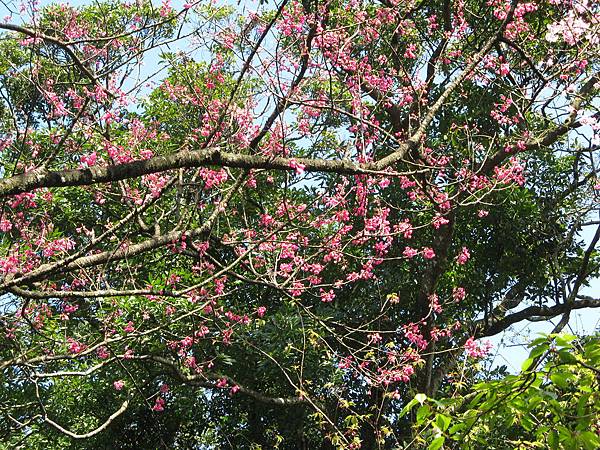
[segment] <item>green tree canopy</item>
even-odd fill
[[[0,24],[0,413],[0,448],[292,448],[594,448],[598,443],[597,338],[560,336],[574,310],[600,307],[600,299],[583,294],[600,269],[599,165],[600,8],[589,0],[481,1],[314,0],[224,4],[200,0],[183,4],[114,1],[5,7],[13,14]],[[475,363],[489,352],[487,340],[516,324],[557,318],[552,335],[533,342],[532,358],[519,376],[484,370]]]

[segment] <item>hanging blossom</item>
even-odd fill
[[[152,408],[152,411],[159,412],[165,411],[164,410],[165,400],[161,397],[157,397],[155,404]]]
[[[485,341],[480,344],[475,342],[474,337],[470,337],[464,344],[466,355],[473,358],[480,358],[486,356],[492,348],[492,343],[489,341]]]
[[[305,165],[301,163],[300,163],[294,159],[292,159],[289,163],[289,167],[295,170],[295,171],[297,175],[301,175],[304,173],[305,169]]]
[[[591,10],[587,0],[574,2],[573,8],[562,20],[547,25],[547,32],[545,38],[548,42],[557,42],[562,39],[567,44],[572,46],[581,41],[585,40],[592,44],[596,44],[600,43],[600,34],[597,29],[597,27],[600,21],[597,15],[585,14]]]
[[[458,255],[456,260],[458,265],[463,265],[469,260],[471,255],[470,254],[469,249],[466,247],[462,247],[460,254]]]
[[[435,253],[433,249],[429,247],[423,247],[423,257],[426,259],[432,259],[436,257]]]
[[[430,308],[435,313],[439,314],[443,311],[442,307],[439,302],[439,298],[437,294],[434,293],[429,296],[429,300]]]
[[[523,174],[524,168],[520,161],[517,158],[513,157],[509,159],[509,163],[502,167],[495,167],[494,171],[497,181],[504,184],[509,184],[514,183],[522,187],[525,183],[525,178]]]
[[[327,303],[331,302],[333,301],[335,297],[335,292],[334,294],[333,290],[325,291],[322,289],[320,289],[320,293],[321,301]]]
[[[418,251],[408,246],[406,246],[403,252],[403,256],[408,259],[410,259],[417,255],[418,253]]]
[[[73,354],[77,354],[82,352],[87,349],[87,345],[84,344],[72,338],[68,338],[67,340],[69,344],[68,349],[69,353]]]
[[[456,287],[454,288],[453,289],[452,296],[455,302],[459,302],[465,298],[466,296],[466,290],[462,287]]]

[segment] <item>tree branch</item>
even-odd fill
[[[87,433],[83,434],[77,434],[70,431],[66,429],[52,420],[46,415],[44,415],[44,421],[61,432],[75,439],[86,439],[92,437],[106,429],[110,424],[112,422],[126,410],[129,404],[129,398],[121,406],[118,410],[114,413],[101,425],[95,429]]]
[[[486,327],[482,326],[484,325],[483,319],[475,322],[475,326],[480,325],[482,330],[475,332],[475,337],[479,338],[488,336],[492,336],[501,332],[513,324],[534,317],[546,317],[548,318],[557,316],[571,310],[586,308],[596,308],[600,307],[600,299],[586,298],[575,302],[558,304],[550,307],[546,306],[534,306],[528,307],[522,310],[508,315]]]
[[[49,272],[58,270],[64,272],[81,269],[92,266],[96,266],[111,261],[117,261],[155,249],[159,248],[170,243],[179,241],[184,236],[193,238],[201,235],[210,230],[213,224],[217,218],[225,208],[231,198],[239,189],[243,184],[244,176],[240,176],[236,182],[230,189],[212,213],[201,226],[191,230],[177,231],[173,231],[118,250],[111,250],[77,258],[70,262],[57,267],[55,264],[45,264],[32,271],[12,279],[8,278],[0,286],[0,290],[5,289],[39,280],[48,275]]]
[[[274,157],[223,152],[215,147],[201,150],[182,150],[171,155],[155,157],[122,164],[56,171],[34,169],[29,172],[0,180],[0,197],[27,192],[37,188],[81,186],[119,181],[159,172],[183,168],[194,168],[202,166],[215,166],[248,169],[258,169],[294,171],[294,162],[305,166],[304,170],[308,172],[316,172],[346,174],[386,173],[377,170],[378,164],[369,163],[359,164],[347,159],[337,160]]]
[[[131,296],[149,295],[171,297],[183,297],[183,294],[178,293],[171,291],[160,290],[162,291],[143,289],[138,289],[122,290],[110,289],[87,291],[69,291],[43,290],[45,291],[23,289],[18,287],[13,287],[8,289],[8,291],[20,297],[26,298],[37,299],[66,298],[89,298],[108,297]]]
[[[215,380],[225,379],[229,385],[239,387],[239,392],[249,396],[262,403],[280,406],[287,406],[308,403],[305,397],[270,397],[252,389],[246,387],[230,377],[220,374],[187,374],[182,371],[175,361],[159,356],[144,356],[143,359],[148,359],[170,367],[175,375],[183,382],[211,389],[224,389],[219,387],[208,380]]]
[[[520,151],[530,151],[549,146],[555,143],[559,138],[563,136],[571,130],[580,127],[581,123],[575,119],[583,103],[587,98],[586,96],[594,90],[597,83],[600,82],[600,73],[595,73],[581,88],[577,96],[570,106],[571,113],[567,119],[561,124],[543,134],[538,138],[527,141],[523,150],[520,150],[515,146],[511,151],[507,151],[503,148],[499,150],[483,163],[479,172],[484,173],[490,172],[495,167],[501,164],[504,160]]]

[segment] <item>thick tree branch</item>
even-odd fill
[[[248,155],[224,152],[215,147],[201,150],[182,150],[169,156],[160,156],[128,163],[101,167],[97,166],[81,169],[74,169],[58,171],[42,170],[36,170],[0,180],[0,196],[12,195],[30,191],[37,188],[81,186],[119,181],[170,170],[184,168],[194,168],[204,166],[215,166],[248,169],[261,169],[294,171],[294,162],[305,166],[304,171],[311,172],[336,173],[349,175],[354,174],[377,173],[376,167],[373,163],[359,164],[349,160],[334,160],[303,158],[272,157],[260,155]]]
[[[11,287],[8,291],[22,298],[39,299],[66,298],[92,298],[111,297],[148,295],[170,297],[182,297],[182,294],[171,291],[161,290],[161,291],[145,289],[132,289],[128,290],[104,289],[88,291],[44,290],[34,290],[24,289],[17,287]]]
[[[546,306],[531,306],[517,312],[508,315],[496,321],[485,327],[483,320],[476,322],[475,326],[479,325],[481,329],[474,334],[478,338],[495,335],[503,331],[512,325],[521,321],[537,317],[545,317],[549,318],[557,316],[571,310],[587,308],[596,308],[600,307],[600,299],[586,298],[575,302],[559,304],[550,307]]]

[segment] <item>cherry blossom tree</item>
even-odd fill
[[[0,244],[0,370],[0,435],[8,448],[418,448],[445,444],[439,433],[430,444],[420,438],[417,414],[406,409],[416,395],[435,401],[456,397],[482,376],[474,363],[491,351],[486,339],[522,322],[554,320],[554,334],[564,330],[573,310],[600,307],[600,299],[582,293],[600,269],[596,246],[600,238],[598,152],[600,141],[600,7],[589,0],[478,1],[314,0],[224,4],[202,0],[181,4],[112,0],[79,5],[5,4],[9,14],[0,25]]]

